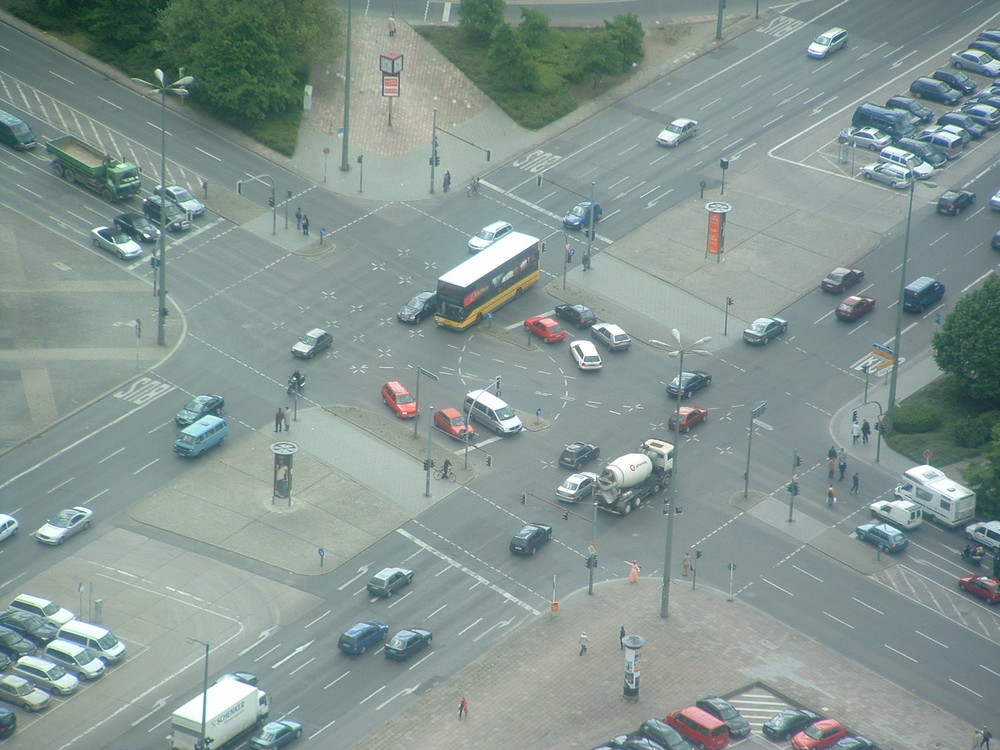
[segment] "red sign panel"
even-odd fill
[[[400,84],[401,80],[400,76],[383,75],[382,80],[382,95],[385,97],[400,97]]]

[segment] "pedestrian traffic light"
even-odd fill
[[[802,461],[802,459],[800,455],[796,452],[794,454],[794,464],[796,467],[801,465]]]
[[[440,156],[437,154],[435,154],[434,159],[434,166],[440,166]]]
[[[858,420],[858,410],[853,410],[852,415],[852,422],[856,423]]]
[[[363,163],[363,155],[358,155],[356,159],[357,163],[360,165],[364,164]]]
[[[786,485],[786,491],[787,491],[792,494],[794,494],[794,490],[793,487],[794,483],[790,482]]]
[[[585,561],[585,566],[589,569],[596,569],[598,566],[597,556],[596,553],[591,553]]]
[[[702,552],[701,550],[697,550],[696,549],[695,554],[696,559],[698,559],[702,556]]]
[[[797,496],[799,493],[799,486],[798,482],[792,482],[791,485],[791,492],[793,496]]]

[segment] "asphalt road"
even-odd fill
[[[893,67],[929,69],[985,18],[952,30],[953,9],[924,5],[904,20],[878,3],[850,3],[764,32],[751,33],[548,143],[537,159],[516,160],[489,177],[501,189],[477,200],[379,206],[316,194],[289,172],[279,176],[331,229],[328,248],[292,255],[267,240],[268,223],[248,230],[216,215],[171,245],[170,290],[187,327],[182,347],[141,381],[121,388],[5,457],[4,495],[28,531],[61,506],[86,502],[99,516],[84,543],[108,542],[119,526],[142,532],[126,520],[129,507],[189,471],[170,454],[173,414],[194,392],[225,392],[234,444],[269,426],[293,363],[287,349],[307,329],[320,325],[335,333],[334,351],[300,367],[309,377],[306,400],[379,409],[378,386],[391,378],[413,385],[413,367],[432,369],[442,381],[422,381],[421,401],[437,407],[457,405],[463,393],[502,374],[504,397],[526,414],[540,409],[551,428],[488,444],[495,463],[468,488],[461,488],[333,574],[305,579],[237,559],[254,576],[280,581],[314,597],[289,620],[275,612],[271,634],[255,646],[249,629],[227,665],[264,671],[276,714],[290,713],[309,725],[314,746],[330,746],[324,730],[335,720],[338,747],[465,664],[550,600],[553,586],[582,586],[590,516],[562,518],[562,508],[546,501],[566,473],[553,465],[563,443],[578,438],[599,443],[605,459],[633,450],[644,436],[663,435],[670,407],[661,389],[675,375],[676,361],[641,343],[621,356],[608,357],[603,372],[585,377],[572,368],[564,347],[531,345],[519,332],[510,343],[486,331],[450,335],[427,323],[412,329],[393,322],[395,308],[464,257],[466,236],[497,217],[515,218],[519,229],[543,236],[556,230],[556,219],[594,179],[607,186],[602,241],[619,239],[696,191],[699,179],[715,180],[720,154],[746,173],[769,165],[768,152],[813,171],[825,155],[825,175],[838,175],[834,135],[849,117],[835,108],[882,90]],[[755,433],[751,477],[755,496],[772,492],[783,502],[792,449],[806,457],[800,511],[845,536],[866,513],[845,497],[833,511],[818,504],[827,480],[819,467],[830,440],[823,425],[864,387],[859,369],[872,342],[885,343],[892,336],[902,226],[857,263],[868,272],[862,292],[878,298],[877,311],[853,327],[832,319],[833,298],[815,289],[778,313],[793,322],[783,340],[758,349],[715,335],[712,359],[690,364],[713,372],[713,385],[693,401],[711,409],[710,421],[683,439],[675,549],[703,549],[699,575],[709,586],[730,587],[728,563],[736,563],[734,588],[765,610],[975,724],[992,711],[996,632],[982,629],[982,607],[953,592],[959,538],[934,528],[919,530],[900,567],[876,573],[874,551],[854,541],[822,543],[820,555],[794,535],[739,508],[749,407],[766,399],[768,429]],[[950,289],[941,307],[906,320],[904,357],[925,352],[936,321],[995,261],[987,242],[993,231],[985,199],[996,187],[991,137],[934,181],[970,184],[981,195],[977,210],[956,218],[937,217],[927,203],[939,190],[917,186],[907,276],[934,275]],[[7,71],[22,82],[58,69],[57,82],[43,86],[62,105],[49,124],[52,136],[74,111],[101,123],[110,142],[131,144],[128,151],[151,170],[156,163],[158,107],[54,56],[31,69]],[[44,218],[66,237],[84,237],[92,222],[115,211],[87,193],[54,181],[42,156],[2,153],[19,176],[0,195],[12,209]],[[230,186],[243,176],[279,171],[253,154],[180,120],[168,126],[179,174]],[[345,662],[334,650],[341,628],[357,619],[383,617],[393,625],[433,625],[435,649],[402,667],[373,654]],[[653,577],[662,557],[662,515],[657,503],[626,520],[601,514],[596,523],[604,577],[625,575],[619,560],[640,559]],[[149,697],[149,705],[124,712],[108,745],[148,747],[170,709],[195,691],[197,666]],[[5,592],[80,553],[79,544],[47,551],[24,535],[6,545],[0,567]],[[809,90],[803,92],[800,49],[819,27],[839,23],[837,13],[850,13],[853,52],[810,67]],[[389,602],[368,602],[357,569],[393,563],[419,569],[412,593]],[[534,559],[510,559],[505,542],[524,520],[553,524],[556,539]],[[691,115],[705,123],[699,137],[672,152],[651,149],[651,139],[665,118]],[[551,309],[555,300],[540,286],[495,316],[500,329]],[[931,30],[906,36],[917,52],[894,50],[863,30],[896,28]],[[865,500],[886,494],[895,482],[889,473],[865,471]],[[655,331],[643,310],[619,300],[621,318]],[[717,329],[717,310],[692,299],[690,315]],[[857,185],[872,202],[906,200],[874,185]],[[545,255],[546,280],[558,279],[563,261],[558,250]],[[67,709],[39,719],[71,728],[82,723]],[[28,41],[15,36],[16,57],[29,60]],[[185,541],[168,535],[158,540],[195,553]],[[169,654],[160,652],[155,670],[168,674]],[[418,462],[376,470],[419,472]],[[129,272],[143,278],[149,269],[137,263]],[[178,315],[171,319],[171,339],[179,336]],[[476,576],[504,582],[499,592]],[[538,188],[532,164],[545,170]],[[818,115],[824,126],[805,130]],[[942,674],[955,685],[941,691]]]

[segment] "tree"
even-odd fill
[[[970,488],[975,490],[977,494],[977,516],[982,517],[996,517],[1000,511],[1000,422],[992,430],[992,444],[983,452],[981,460],[972,461],[962,472],[964,480],[969,483]]]
[[[634,14],[626,14],[613,17],[611,22],[605,21],[605,29],[611,36],[617,49],[621,55],[622,63],[622,74],[633,64],[641,60],[644,54],[643,45],[644,31],[638,17]]]
[[[97,38],[106,42],[114,42],[123,52],[147,40],[151,31],[155,26],[155,14],[164,8],[166,0],[93,0],[92,5],[85,15],[85,23],[87,30]]]
[[[990,275],[978,290],[968,293],[959,300],[932,339],[935,361],[941,370],[954,375],[962,392],[976,401],[1000,401],[1000,324],[1000,278]]]
[[[504,23],[503,19],[505,8],[505,0],[462,0],[459,10],[459,27],[470,39],[488,43],[496,29]]]
[[[494,30],[487,56],[487,65],[496,85],[511,90],[532,90],[537,86],[539,79],[538,67],[527,46],[521,37],[511,24],[503,23]]]
[[[549,17],[537,9],[522,6],[521,11],[522,19],[519,29],[520,35],[527,46],[531,48],[540,48],[551,34]]]
[[[624,68],[624,61],[615,39],[607,30],[593,32],[586,45],[578,50],[578,64],[581,72],[592,77],[594,89],[605,74],[610,75],[620,74]]]

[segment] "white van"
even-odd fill
[[[61,627],[75,618],[75,614],[50,600],[29,594],[20,594],[9,604],[10,608],[16,609],[40,616],[57,627]]]
[[[514,409],[500,398],[485,390],[476,390],[468,393],[465,398],[464,405],[464,411],[471,418],[485,425],[499,434],[514,434],[520,432],[523,426]]]
[[[73,620],[60,628],[58,638],[82,645],[94,651],[106,664],[119,661],[124,658],[126,650],[125,644],[118,640],[111,631],[103,627],[77,620]]]
[[[928,465],[920,465],[906,471],[902,474],[903,483],[895,488],[894,492],[896,499],[914,502],[922,508],[924,518],[951,528],[971,522],[975,519],[975,495],[973,491],[948,478],[943,472]]]
[[[1000,550],[1000,521],[987,521],[985,522],[971,524],[965,528],[965,534],[967,538],[983,546],[995,554]]]
[[[48,660],[32,655],[20,657],[13,668],[13,673],[26,679],[37,687],[47,691],[61,695],[68,695],[76,691],[79,686],[78,679],[61,666]]]
[[[102,676],[105,671],[105,664],[93,650],[76,643],[57,638],[45,647],[44,658],[61,666],[81,679],[91,680]]]
[[[919,180],[928,179],[934,172],[934,168],[919,156],[908,151],[892,146],[887,146],[880,151],[878,161],[882,163],[889,163],[904,167],[910,170],[915,178]]]
[[[891,501],[879,500],[869,504],[872,517],[881,519],[900,529],[909,530],[922,525],[923,515],[921,507],[912,502],[903,500],[895,500]]]

